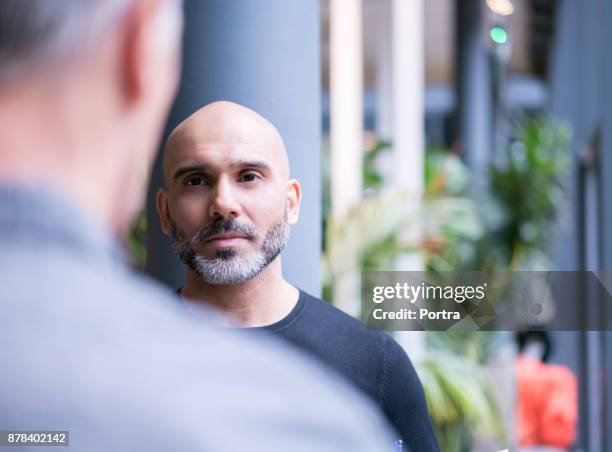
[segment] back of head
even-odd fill
[[[530,347],[538,357],[544,362],[548,362],[553,350],[553,345],[549,332],[542,330],[520,330],[515,333],[515,338],[518,348],[519,353],[523,353]]]
[[[0,183],[39,180],[42,173],[48,180],[40,185],[61,189],[114,230],[124,230],[143,204],[148,174],[152,165],[168,110],[178,83],[182,13],[182,1],[173,0],[5,0],[0,9]],[[84,175],[95,167],[99,183],[95,189]]]
[[[103,31],[110,21],[116,18],[129,4],[129,0],[90,0],[84,1],[62,0],[3,0],[0,10],[0,83],[19,78],[37,68],[84,50],[97,34]]]

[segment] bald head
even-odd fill
[[[296,179],[289,179],[289,164],[282,138],[274,126],[254,111],[230,102],[216,102],[202,108],[189,117],[172,132],[165,147],[164,162],[165,187],[158,189],[156,204],[163,232],[171,236],[173,247],[181,259],[191,271],[188,275],[198,277],[208,284],[239,284],[256,277],[274,262],[272,273],[282,278],[278,256],[288,240],[289,227],[297,223],[302,189]],[[221,234],[233,234],[233,237],[217,237]]]
[[[283,180],[287,180],[289,176],[289,163],[283,140],[275,126],[255,111],[235,103],[226,101],[218,101],[207,105],[198,110],[186,119],[175,128],[168,139],[164,151],[164,179],[167,186],[178,165],[189,160],[200,151],[211,148],[216,149],[220,157],[226,152],[237,146],[253,150],[253,155],[261,158],[275,170]]]

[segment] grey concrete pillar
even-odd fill
[[[483,24],[483,2],[479,0],[457,0],[455,4],[456,14],[456,61],[457,119],[456,123],[458,138],[461,142],[466,161],[473,171],[480,172],[488,163],[490,158],[492,143],[492,118],[491,79],[489,57],[484,38]]]
[[[290,243],[283,255],[284,272],[289,281],[315,294],[320,292],[321,207],[320,134],[320,25],[319,2],[315,0],[186,0],[186,6],[182,81],[179,93],[171,112],[164,138],[181,121],[203,105],[218,100],[228,100],[240,103],[259,112],[277,126],[287,145],[293,176],[300,180],[303,190],[303,200],[299,225],[293,228]],[[158,161],[153,175],[147,208],[147,215],[149,223],[147,272],[172,287],[182,286],[184,277],[183,268],[171,251],[168,240],[161,234],[154,203],[154,194],[162,181],[161,169]]]

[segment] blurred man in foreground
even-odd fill
[[[281,136],[273,125],[255,112],[232,102],[215,102],[198,110],[175,129],[169,138],[164,153],[164,187],[158,191],[157,204],[163,231],[171,235],[173,248],[187,267],[186,285],[181,291],[182,296],[217,307],[231,315],[241,326],[280,337],[309,353],[344,376],[379,406],[411,450],[422,452],[437,451],[438,447],[420,381],[406,353],[393,339],[383,332],[367,330],[362,323],[323,301],[291,285],[282,275],[281,253],[289,237],[289,228],[298,222],[301,193],[299,181],[290,178],[288,157]],[[304,262],[305,269],[317,266],[318,262]]]
[[[175,91],[182,19],[181,4],[174,0],[4,0],[0,9],[0,363],[0,430],[68,430],[70,446],[77,451],[240,451],[382,451],[390,448],[391,437],[371,406],[321,370],[273,343],[260,343],[217,329],[190,313],[161,288],[128,272],[115,237],[124,233],[143,201],[147,177],[167,110]]]

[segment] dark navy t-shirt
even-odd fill
[[[385,415],[401,436],[408,447],[415,452],[426,452],[439,450],[421,383],[406,353],[392,338],[383,332],[369,330],[359,321],[327,303],[301,290],[298,303],[286,317],[271,325],[250,329],[256,331],[270,332],[289,341],[301,349],[317,357],[353,383],[380,406]]]

